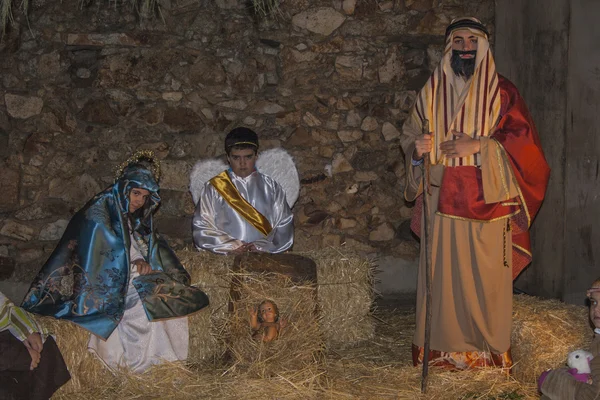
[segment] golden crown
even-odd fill
[[[115,170],[115,181],[117,181],[121,176],[126,167],[131,164],[138,163],[142,160],[147,160],[152,163],[150,169],[157,183],[160,179],[161,171],[161,166],[160,162],[156,157],[152,150],[139,150],[134,153],[124,162],[119,165]]]

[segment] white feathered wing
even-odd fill
[[[300,182],[296,166],[291,155],[281,148],[274,148],[260,153],[255,167],[262,173],[272,178],[280,184],[286,194],[286,200],[291,209],[299,197]],[[194,203],[197,204],[199,200],[203,186],[212,178],[228,168],[228,165],[219,159],[199,160],[194,166],[190,175],[190,190]]]
[[[190,175],[190,190],[194,203],[197,204],[199,200],[203,186],[212,178],[228,168],[228,165],[224,162],[218,159],[199,160],[194,166]]]
[[[273,148],[260,153],[255,167],[262,173],[272,178],[281,185],[286,195],[287,203],[291,209],[299,197],[300,186],[300,182],[297,169],[292,157],[288,152],[281,148]]]

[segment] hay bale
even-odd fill
[[[513,305],[513,327],[511,341],[514,366],[513,370],[516,377],[523,382],[534,382],[544,370],[565,365],[568,352],[578,349],[588,349],[594,334],[588,322],[588,311],[586,307],[566,304],[557,300],[548,300],[525,295],[515,295]]]
[[[114,380],[113,375],[107,370],[102,362],[94,355],[87,351],[87,344],[89,339],[90,333],[84,329],[66,320],[58,320],[51,317],[43,317],[35,314],[36,320],[41,324],[47,328],[49,333],[53,335],[66,363],[67,367],[71,374],[71,380],[57,391],[57,396],[67,395],[83,391],[87,388],[98,386],[101,387]]]
[[[95,356],[87,351],[88,332],[70,322],[48,318],[39,318],[57,337],[57,343],[72,374],[72,380],[57,392],[56,399],[101,399],[158,397],[184,399],[191,398],[245,398],[316,399],[326,397],[338,382],[342,387],[348,382],[335,375],[335,369],[328,373],[329,364],[324,357],[324,342],[341,347],[374,338],[374,321],[371,316],[373,264],[350,250],[329,248],[305,254],[316,261],[318,274],[317,299],[314,295],[314,282],[292,282],[288,277],[275,275],[254,277],[246,281],[234,313],[228,312],[232,278],[239,277],[239,272],[231,272],[235,257],[190,250],[177,251],[177,255],[191,276],[191,283],[207,293],[210,303],[208,307],[190,316],[190,349],[187,363],[167,363],[155,366],[141,375],[120,371],[117,376],[112,375]],[[247,306],[258,305],[265,297],[274,300],[279,306],[281,315],[289,321],[278,340],[266,344],[252,340],[248,321]],[[218,362],[226,351],[231,357],[228,365]],[[320,313],[321,319],[314,312],[315,307]]]
[[[276,273],[253,273],[242,271],[234,275],[238,285],[239,297],[234,304],[235,308],[229,320],[230,336],[227,341],[232,365],[229,370],[236,373],[245,373],[248,377],[264,378],[293,373],[296,379],[309,380],[317,374],[317,366],[321,356],[323,344],[316,313],[316,287],[314,282],[294,282],[288,276]],[[279,338],[268,343],[253,339],[249,321],[249,309],[256,307],[265,299],[272,300],[279,308],[280,319],[285,320],[285,326],[281,329]]]
[[[318,299],[320,315],[320,328],[327,345],[337,347],[352,346],[359,342],[372,338],[374,334],[374,322],[371,317],[371,308],[373,301],[373,277],[374,267],[373,263],[353,250],[341,247],[339,248],[327,248],[299,254],[313,259],[317,265],[318,287]],[[204,310],[190,317],[190,359],[196,361],[204,360],[222,354],[223,348],[218,339],[224,335],[231,277],[230,270],[233,265],[234,257],[217,255],[207,252],[184,250],[176,253],[192,277],[192,284],[204,290],[209,297],[210,303],[209,309],[210,315]]]
[[[200,252],[193,250],[183,250],[176,253],[183,265],[190,274],[192,286],[198,287],[208,295],[210,304],[204,309],[189,316],[189,352],[188,361],[194,363],[204,363],[220,359],[225,349],[224,343],[222,339],[225,335],[224,328],[227,319],[231,278],[229,271],[234,259],[234,256],[223,256],[204,251]]]
[[[318,299],[320,310],[320,325],[327,345],[334,347],[344,347],[354,345],[359,342],[373,338],[374,334],[374,322],[371,317],[371,308],[373,301],[373,282],[374,264],[365,257],[350,249],[341,247],[336,249],[332,247],[302,254],[313,259],[317,263],[318,285]]]
[[[376,314],[377,328],[373,337],[355,346],[328,352],[314,351],[317,355],[312,363],[285,360],[280,357],[293,355],[293,347],[306,346],[293,330],[285,343],[287,332],[277,341],[265,345],[251,341],[245,305],[254,305],[265,296],[273,297],[281,308],[281,312],[302,320],[310,306],[302,306],[311,299],[302,293],[293,294],[300,306],[292,301],[286,304],[287,291],[300,290],[310,284],[296,284],[296,288],[288,282],[281,282],[274,285],[262,277],[246,285],[239,300],[239,306],[231,317],[231,322],[239,327],[234,330],[242,341],[230,346],[241,354],[229,367],[209,365],[191,366],[184,363],[167,363],[155,366],[143,374],[132,374],[124,370],[115,377],[98,368],[102,366],[93,358],[93,364],[76,361],[79,357],[93,357],[83,350],[87,341],[87,332],[67,322],[44,318],[44,323],[59,334],[58,343],[77,384],[77,390],[64,391],[68,385],[57,393],[55,399],[92,400],[156,398],[175,399],[216,399],[231,398],[248,400],[274,398],[285,400],[300,399],[327,399],[350,398],[373,399],[391,398],[402,399],[499,399],[504,398],[539,399],[535,383],[536,372],[530,375],[535,378],[522,381],[520,375],[508,376],[498,369],[484,368],[451,373],[438,368],[431,368],[427,395],[420,394],[420,369],[411,365],[411,345],[414,328],[414,309],[378,310]],[[566,305],[557,301],[515,296],[514,327],[523,333],[517,341],[513,335],[513,352],[518,355],[521,348],[535,356],[542,352],[548,357],[556,359],[540,369],[555,367],[563,363],[567,350],[549,341],[557,333],[557,320],[566,334],[581,328],[587,317],[585,308]],[[522,369],[526,361],[534,361],[529,356],[517,361]],[[313,325],[308,335],[318,335]],[[562,336],[568,343],[574,336]],[[307,334],[304,330],[298,329],[298,334]]]

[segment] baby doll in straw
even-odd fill
[[[277,305],[272,300],[263,300],[257,308],[255,307],[249,310],[250,316],[250,326],[253,331],[253,338],[265,342],[269,342],[278,338],[281,330],[285,324],[283,320],[280,321],[279,311]]]
[[[589,350],[594,358],[589,363],[591,374],[592,382],[591,384],[577,380],[566,368],[545,371],[540,377],[538,381],[538,387],[542,395],[541,400],[583,400],[600,399],[600,278],[595,281],[587,292],[587,296],[589,300],[589,318],[594,328],[594,338]]]

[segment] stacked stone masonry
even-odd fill
[[[294,208],[297,229],[295,251],[345,243],[367,253],[415,258],[419,248],[407,229],[412,207],[403,201],[404,159],[398,140],[400,129],[417,92],[442,56],[444,28],[454,16],[476,15],[493,30],[494,0],[454,0],[288,0],[280,2],[280,16],[276,19],[259,18],[240,0],[160,0],[160,17],[140,21],[135,12],[122,3],[35,0],[30,4],[29,25],[20,14],[0,42],[0,239],[1,278],[29,282],[49,255],[74,212],[92,196],[113,182],[113,169],[137,148],[152,148],[162,160],[164,173],[160,184],[163,203],[157,217],[158,228],[177,249],[191,243],[191,218],[194,208],[187,186],[190,167],[199,159],[223,156],[223,139],[230,129],[244,124],[260,134],[262,149],[282,146],[295,157],[302,182],[300,199]]]

